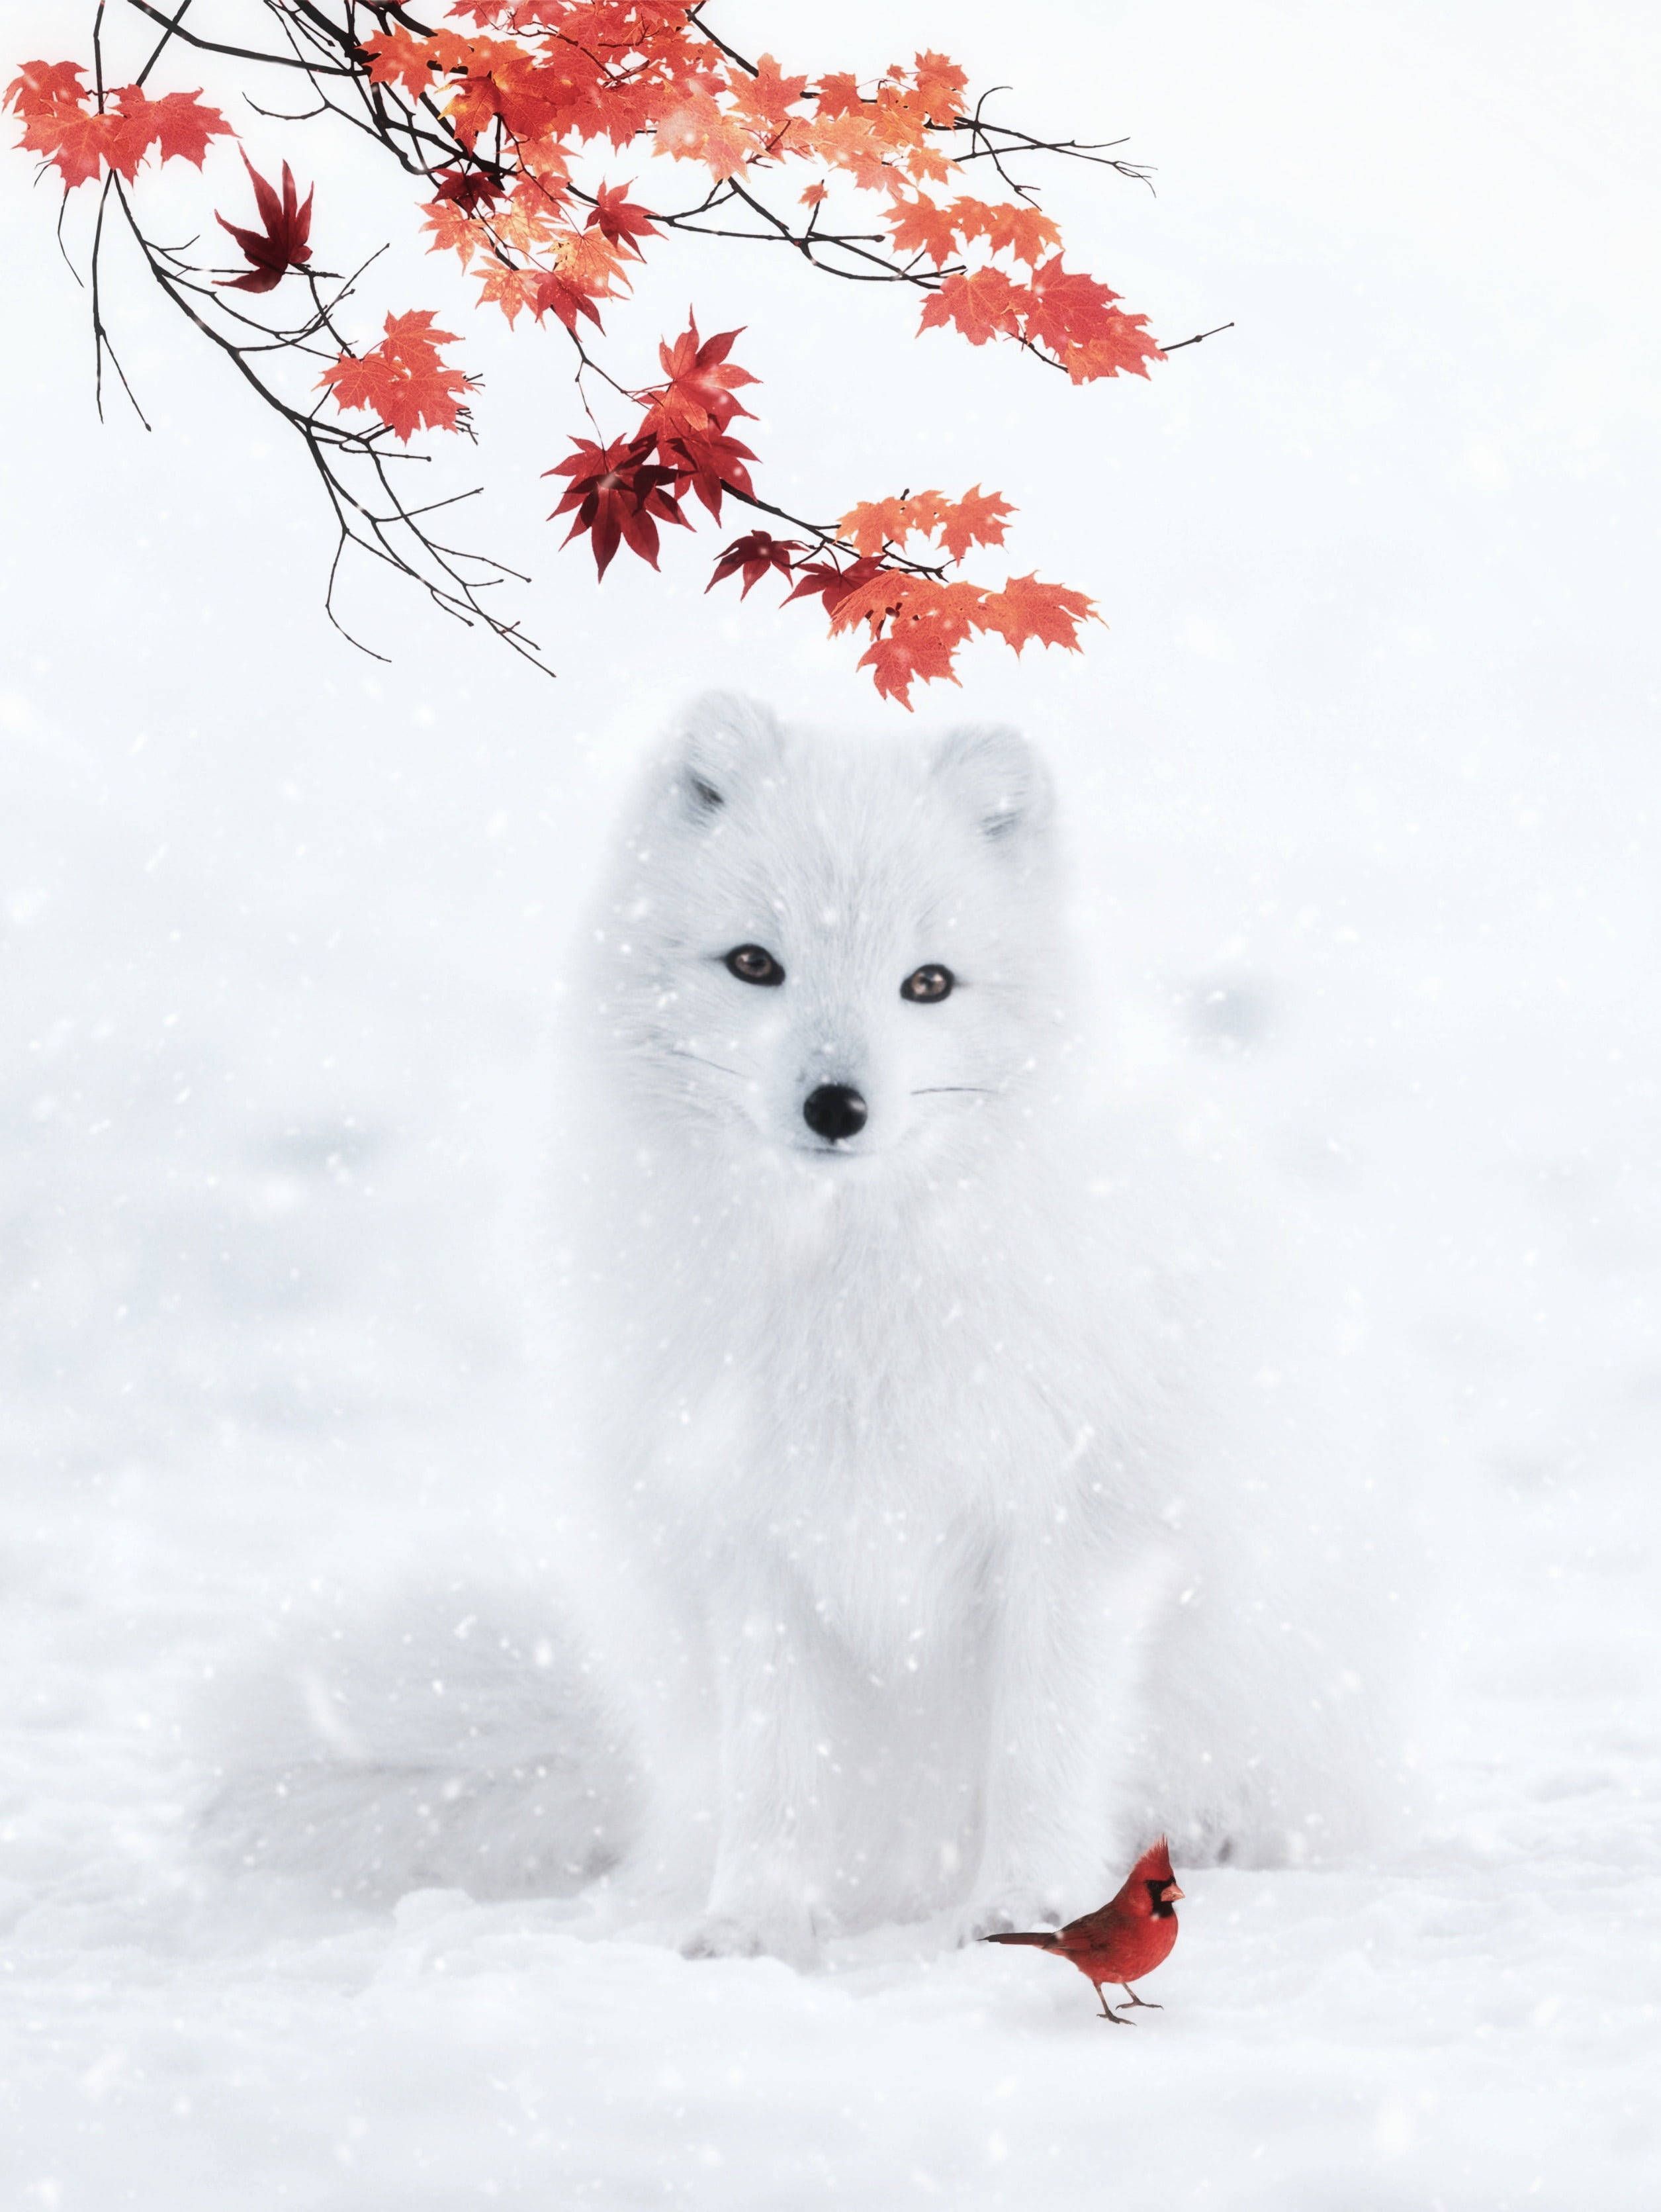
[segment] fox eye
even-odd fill
[[[954,988],[955,979],[951,970],[938,963],[930,963],[920,967],[907,976],[900,988],[900,995],[908,1001],[924,1003],[940,1001],[949,996]]]
[[[735,977],[749,984],[768,987],[781,985],[785,979],[785,970],[770,952],[761,946],[753,944],[745,944],[734,948],[724,956],[724,964]]]

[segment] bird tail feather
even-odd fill
[[[994,1943],[1029,1946],[1050,1949],[1056,1948],[1058,1940],[1057,1933],[1052,1931],[997,1933],[986,1936],[983,1940]]]

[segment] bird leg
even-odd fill
[[[1101,2004],[1101,2012],[1100,2016],[1116,2025],[1133,2025],[1129,2021],[1125,2020],[1108,2006],[1103,1987],[1097,1984],[1098,1995]]]
[[[1125,2002],[1133,2007],[1140,2007],[1143,2008],[1163,2009],[1163,2006],[1153,2001],[1142,2000],[1127,1984],[1119,1985],[1125,1990]]]

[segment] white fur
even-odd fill
[[[707,1902],[691,1948],[811,1954],[818,1924],[928,1910],[956,1895],[971,1932],[1096,1904],[1128,1848],[1162,1827],[1182,1857],[1226,1848],[1270,1856],[1334,1841],[1356,1810],[1361,1673],[1333,1632],[1347,1547],[1333,1514],[1334,1465],[1300,1489],[1264,1383],[1233,1373],[1199,1337],[1199,1284],[1216,1256],[1172,1213],[1149,1224],[1144,1159],[1124,1135],[1086,1146],[1074,1121],[1067,968],[1045,771],[1024,742],[1002,731],[878,745],[787,732],[746,702],[715,699],[699,708],[650,782],[599,913],[585,983],[600,1111],[582,1148],[591,1202],[577,1285],[603,1469],[657,1591],[649,1612],[664,1632],[640,1716],[659,1801],[635,1866],[685,1869],[698,1812],[712,1813]],[[857,1088],[870,1111],[858,1136],[829,1148],[803,1122],[803,1097],[827,1080]],[[776,989],[735,980],[722,956],[745,942],[766,946],[787,971]],[[907,1003],[900,984],[923,963],[944,963],[958,987],[938,1004]]]
[[[609,1552],[624,1565],[589,1625],[609,1694],[626,1702],[627,1759],[573,1667],[518,1672],[417,1759],[407,1703],[380,1727],[376,1669],[300,1670],[314,1742],[230,1789],[219,1817],[244,1854],[284,1860],[273,1789],[347,1844],[368,1834],[383,1883],[415,1818],[410,1878],[494,1883],[597,1866],[626,1839],[623,1892],[690,1912],[688,1948],[812,1957],[821,1930],[953,1908],[965,1934],[1077,1912],[1101,1902],[1135,1846],[1165,1831],[1179,1864],[1231,1850],[1259,1860],[1331,1850],[1355,1836],[1379,1761],[1379,1665],[1367,1620],[1369,1537],[1350,1515],[1364,1490],[1321,1439],[1287,1347],[1266,1367],[1238,1328],[1208,1333],[1207,1309],[1236,1317],[1258,1297],[1227,1288],[1222,1215],[1124,1117],[1084,1133],[1046,775],[1026,744],[1003,731],[876,744],[786,731],[742,701],[700,706],[649,777],[600,905],[577,990],[591,1115],[567,1139],[567,1291]],[[825,1081],[856,1087],[870,1109],[859,1134],[831,1149],[803,1121],[803,1097]],[[744,943],[764,945],[787,971],[776,989],[735,979],[723,956]],[[958,978],[938,1004],[904,1000],[902,979],[933,962]],[[330,1745],[318,1708],[350,1714],[351,1743]],[[389,1792],[411,1817],[343,1810]]]

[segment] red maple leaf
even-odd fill
[[[957,680],[953,667],[955,654],[975,625],[982,593],[968,583],[944,583],[927,578],[904,575],[886,589],[873,585],[867,592],[852,596],[832,614],[832,632],[851,628],[863,617],[870,621],[873,637],[858,665],[870,669],[878,692],[911,708],[910,689],[914,681]]]
[[[363,356],[343,356],[324,370],[318,384],[330,388],[339,408],[371,410],[406,444],[420,427],[458,428],[464,411],[462,394],[473,387],[470,378],[442,364],[438,348],[455,340],[455,335],[433,328],[434,316],[430,311],[414,311],[385,318],[384,339]]]
[[[644,434],[601,446],[594,441],[573,440],[573,453],[543,475],[568,475],[573,480],[549,519],[575,511],[565,544],[588,531],[599,577],[603,578],[621,543],[626,544],[655,569],[658,565],[658,520],[689,527],[681,512],[674,487],[678,471],[650,460],[655,438]]]
[[[957,501],[943,501],[932,532],[939,538],[952,562],[960,562],[973,544],[1001,544],[1003,539],[1005,518],[1015,512],[1014,507],[998,494],[984,494],[978,484]]]
[[[939,268],[958,252],[960,241],[952,209],[943,207],[923,194],[912,200],[897,199],[882,217],[894,228],[893,244],[896,252],[907,256],[925,253]]]
[[[586,228],[598,228],[608,240],[638,258],[644,258],[636,242],[637,238],[659,235],[647,209],[627,198],[627,185],[613,188],[601,185],[596,192],[595,204],[587,219]]]
[[[924,305],[918,331],[953,322],[971,343],[980,346],[997,336],[1018,332],[1020,295],[1006,274],[990,264],[964,274],[948,276]]]
[[[66,103],[37,111],[27,119],[20,143],[23,149],[42,154],[57,167],[66,191],[98,178],[108,160],[112,143],[113,118]]]
[[[500,177],[482,168],[466,172],[449,167],[435,173],[436,198],[452,203],[470,216],[482,206],[489,207],[506,195]]]
[[[204,164],[209,142],[220,135],[235,135],[218,111],[203,105],[198,93],[174,92],[151,101],[138,87],[123,88],[117,95],[124,126],[130,131],[142,131],[146,145],[155,143],[161,160],[180,159],[199,168]]]
[[[830,561],[797,563],[797,583],[787,595],[784,605],[803,597],[821,596],[827,612],[834,616],[844,600],[888,572],[882,560],[861,556],[843,569]]]
[[[22,149],[40,153],[54,162],[67,189],[95,179],[106,167],[130,183],[152,144],[164,161],[178,157],[201,167],[211,138],[233,133],[216,110],[202,106],[197,94],[173,93],[153,101],[135,84],[113,89],[107,107],[89,108],[80,66],[70,63],[27,63],[4,95],[23,122]]]
[[[106,157],[111,168],[129,182],[134,181],[140,164],[153,144],[161,161],[178,158],[200,168],[205,161],[209,142],[217,135],[233,135],[218,111],[203,106],[197,94],[173,93],[152,101],[137,85],[118,88],[111,96],[115,105],[100,118],[109,136]]]
[[[5,104],[13,106],[24,119],[60,106],[81,104],[87,97],[87,88],[83,82],[84,65],[66,62],[33,61],[23,64],[5,93]]]
[[[579,316],[586,317],[598,329],[603,328],[594,296],[560,271],[549,271],[539,276],[533,300],[533,310],[538,318],[550,312],[574,335]]]
[[[742,573],[743,580],[741,598],[747,597],[750,589],[771,569],[788,577],[792,568],[792,556],[807,550],[799,541],[775,539],[766,531],[759,530],[743,536],[726,547],[718,558],[706,592],[733,574]]]
[[[1075,384],[1127,371],[1146,377],[1148,362],[1165,357],[1147,331],[1145,317],[1128,315],[1113,304],[1119,296],[1085,274],[1065,270],[1059,252],[1034,270],[1031,304],[1026,318],[1025,335],[1048,346],[1059,357]]]
[[[1162,361],[1167,357],[1148,330],[1146,317],[1106,309],[1101,331],[1086,340],[1065,345],[1059,357],[1075,385],[1127,372],[1147,377],[1149,362]]]
[[[730,489],[753,498],[755,487],[744,464],[756,458],[749,447],[718,432],[688,432],[670,439],[653,429],[660,459],[676,471],[684,482],[676,487],[676,498],[682,495],[683,484],[688,484],[714,520],[719,521],[723,493]]]
[[[1081,622],[1097,618],[1094,605],[1086,595],[1064,586],[1040,583],[1035,574],[1008,579],[1002,592],[986,593],[981,604],[979,626],[1001,635],[1018,654],[1028,641],[1078,650],[1077,631]]]
[[[735,416],[751,416],[736,397],[737,387],[759,381],[751,373],[726,359],[741,329],[721,332],[700,343],[695,320],[689,310],[688,326],[671,345],[660,343],[660,361],[670,382],[652,395],[650,418],[659,433],[701,432],[710,424],[724,433]]]
[[[314,186],[300,205],[292,171],[286,160],[282,164],[281,199],[271,184],[252,167],[245,151],[243,156],[253,188],[257,209],[264,228],[256,231],[239,227],[218,214],[215,218],[242,250],[252,266],[246,273],[218,281],[224,287],[259,294],[275,289],[288,268],[303,266],[311,258],[309,238]]]

